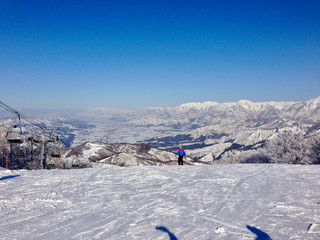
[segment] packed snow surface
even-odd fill
[[[108,165],[104,168],[65,170],[17,171],[0,169],[0,239],[172,239],[235,239],[320,239],[320,166],[266,165],[253,164],[248,165],[172,166],[150,166],[122,168]]]

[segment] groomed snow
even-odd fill
[[[320,166],[274,165],[237,165],[141,167],[126,167],[108,166],[104,168],[68,170],[14,171],[0,169],[0,239],[142,239],[229,239],[320,239]]]

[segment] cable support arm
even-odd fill
[[[30,119],[16,110],[12,108],[6,104],[1,101],[0,102],[0,106],[6,110],[12,113],[17,115],[19,120],[20,125],[20,129],[22,133],[21,126],[21,118],[35,126],[50,134],[50,141],[58,128],[55,128],[53,131],[47,128],[42,126],[34,120]],[[56,138],[58,141],[58,136],[57,134]]]

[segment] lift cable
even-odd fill
[[[35,126],[41,129],[45,132],[49,134],[49,136],[46,140],[43,136],[39,139],[37,134],[35,138],[31,137],[29,140],[37,143],[41,143],[41,163],[42,169],[46,168],[46,147],[48,143],[53,142],[59,141],[59,137],[56,133],[56,131],[60,129],[56,128],[51,129],[44,127],[35,121],[27,117],[9,106],[1,101],[0,102],[0,106],[6,110],[12,113],[17,115],[19,119],[20,129],[20,130],[22,134],[21,125],[21,118],[25,120]]]
[[[51,136],[52,138],[54,134],[57,129],[51,130],[47,128],[42,126],[34,120],[30,119],[16,110],[6,104],[1,101],[0,102],[0,106],[6,110],[12,113],[17,115],[19,119],[19,123],[21,124],[21,118],[25,120],[35,126],[41,129],[46,132],[51,134]],[[20,127],[21,129],[21,126]],[[57,136],[56,137],[57,139]]]

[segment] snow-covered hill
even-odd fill
[[[217,239],[221,240],[240,239],[250,240],[259,239],[295,239],[316,240],[320,239],[320,187],[319,166],[252,164],[235,165],[171,166],[148,166],[124,168],[108,165],[103,168],[97,168],[70,170],[60,170],[18,171],[0,170],[0,239],[33,240],[106,239],[110,240],[127,239],[153,239],[160,240],[179,239],[183,240],[206,239]]]
[[[79,167],[97,166],[104,164],[111,164],[121,166],[133,166],[154,165],[158,166],[165,165],[177,165],[177,157],[174,153],[158,149],[148,145],[138,144],[118,143],[110,144],[102,142],[88,142],[67,150],[63,155],[62,163],[64,168]],[[189,157],[186,157],[183,162],[188,165],[201,164],[201,162],[195,161]],[[49,162],[58,166],[58,162],[56,158],[55,162]]]

